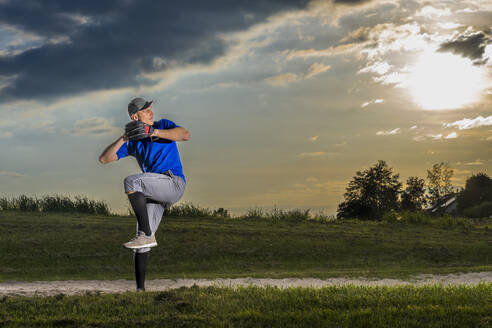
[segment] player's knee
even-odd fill
[[[124,179],[124,184],[125,192],[128,194],[134,193],[134,192],[138,191],[138,187],[136,187],[136,183],[138,179],[137,180],[135,176],[129,176]]]

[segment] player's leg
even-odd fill
[[[139,291],[145,291],[145,277],[148,258],[150,251],[144,252],[139,252],[135,249],[134,256],[135,275],[136,283],[136,290]]]
[[[128,198],[135,214],[140,228],[147,236],[151,236],[151,231],[148,217],[147,206],[147,202],[146,198],[142,192],[133,192],[128,194]]]
[[[124,180],[125,190],[133,210],[137,218],[138,223],[140,228],[147,236],[151,236],[151,231],[149,223],[148,214],[146,205],[147,205],[146,197],[142,191],[141,180],[140,181],[141,174],[137,174],[135,175],[129,176]]]
[[[147,247],[134,250],[134,259],[135,271],[136,287],[137,291],[145,291],[145,278],[148,259],[149,254],[151,249]],[[149,215],[151,231],[154,236],[162,217],[164,211],[164,207],[160,204],[152,203],[147,204],[147,208]],[[137,223],[137,235],[140,230]]]
[[[125,191],[142,192],[147,199],[146,204],[148,222],[151,230],[151,236],[155,239],[154,235],[160,223],[161,219],[166,207],[176,202],[182,197],[186,184],[182,178],[174,175],[169,170],[169,175],[150,173],[145,173],[129,177],[125,181]],[[135,271],[137,290],[145,290],[145,277],[148,255],[139,255],[150,252],[150,247],[135,247],[134,251]],[[137,238],[143,229],[137,223]],[[153,246],[157,245],[156,241]]]
[[[125,247],[133,249],[143,247],[152,247],[157,245],[155,238],[152,234],[150,227],[147,206],[147,200],[143,192],[144,188],[144,184],[142,180],[143,174],[138,174],[126,177],[124,181],[125,191],[128,194],[128,198],[136,216],[138,224],[137,236],[135,238],[124,244]]]
[[[169,175],[153,173],[144,173],[139,179],[138,183],[141,187],[141,189],[146,198],[151,199],[158,203],[169,205],[177,202],[182,196],[184,192],[186,184],[182,178],[173,174],[168,170]]]

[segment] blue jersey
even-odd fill
[[[163,173],[169,170],[171,170],[173,174],[182,177],[186,181],[184,176],[176,142],[171,140],[158,138],[154,138],[152,142],[150,138],[147,138],[135,141],[128,141],[123,144],[117,152],[118,160],[129,155],[134,156],[137,160],[142,172]],[[167,119],[163,119],[157,122],[154,122],[153,127],[156,129],[172,129],[180,126]]]

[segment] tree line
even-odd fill
[[[486,174],[481,172],[468,178],[464,187],[458,188],[452,185],[451,180],[454,171],[449,167],[449,163],[434,164],[432,168],[427,170],[427,181],[416,176],[412,176],[407,179],[405,189],[402,189],[402,184],[399,180],[399,174],[394,172],[384,160],[379,160],[375,165],[364,171],[358,171],[348,185],[344,194],[344,201],[337,206],[337,218],[355,218],[373,220],[380,219],[387,211],[420,211],[437,202],[447,196],[456,196],[457,208],[454,214],[472,216],[492,216],[492,179]]]

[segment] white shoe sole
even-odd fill
[[[155,242],[147,244],[144,245],[134,246],[129,246],[125,244],[122,245],[125,247],[131,249],[136,249],[149,247],[153,247],[157,246],[157,243]]]

